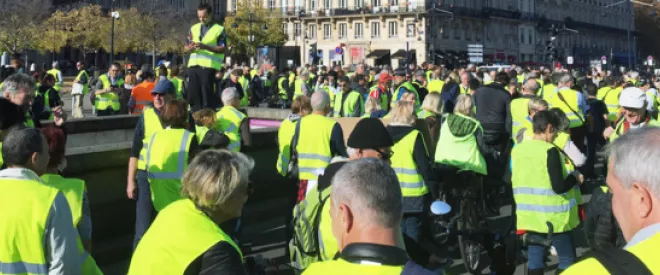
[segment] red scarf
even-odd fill
[[[623,133],[621,134],[627,133],[630,128],[630,123],[626,120],[624,120],[623,125]],[[647,116],[647,117],[644,122],[648,124],[648,123],[650,120],[650,116]]]

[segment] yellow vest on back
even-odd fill
[[[240,127],[243,120],[247,118],[247,116],[235,108],[231,106],[224,106],[221,110],[217,112],[216,117],[216,124],[214,129],[224,132],[229,138],[230,142],[227,148],[228,150],[236,152],[240,152],[241,146],[241,140]]]
[[[156,133],[163,130],[163,127],[159,117],[156,113],[154,109],[150,107],[146,107],[142,115],[143,116],[144,130],[143,145],[141,149],[137,165],[138,170],[146,170],[146,154],[150,139]]]
[[[235,248],[242,259],[242,255],[239,248],[227,234],[205,214],[196,208],[193,202],[188,199],[183,199],[173,203],[160,212],[138,245],[133,255],[128,273],[130,275],[157,274],[183,274],[186,269],[193,261],[219,242],[226,242]]]
[[[395,172],[400,183],[403,197],[415,197],[422,196],[428,193],[429,191],[422,176],[417,169],[417,165],[413,156],[415,142],[420,133],[418,130],[413,130],[402,139],[395,143],[395,144],[392,148],[393,154],[391,160],[391,165]]]
[[[564,165],[567,173],[570,173],[576,169],[575,165],[568,155],[565,155],[563,150],[568,143],[571,139],[569,134],[565,132],[559,132],[557,136],[553,142],[557,148],[561,149],[560,153],[564,156]],[[578,204],[582,206],[583,202],[581,191],[579,185],[575,185],[571,191],[573,196]]]
[[[279,151],[277,163],[276,168],[279,174],[286,177],[288,170],[291,153],[291,149],[290,147],[292,138],[294,134],[295,130],[295,122],[288,119],[285,119],[281,124],[278,131],[278,143]]]
[[[531,99],[526,97],[522,97],[513,100],[510,104],[511,117],[512,121],[512,135],[515,139],[515,136],[524,126],[526,120],[529,115],[529,109],[528,105],[530,100]]]
[[[0,260],[0,274],[48,274],[48,266],[45,257],[44,239],[48,216],[54,200],[59,191],[55,188],[47,186],[40,182],[31,180],[5,179],[0,179],[0,221]],[[19,271],[28,269],[29,273]]]
[[[578,104],[578,92],[574,90],[570,89],[563,89],[559,91],[552,97],[548,103],[553,107],[557,107],[561,109],[567,116],[570,122],[570,127],[573,128],[581,126],[584,124],[585,120],[584,114],[581,111]],[[560,99],[563,97],[564,100]]]
[[[517,229],[541,233],[548,233],[547,220],[553,224],[555,234],[569,231],[579,226],[577,203],[571,191],[563,194],[556,194],[553,190],[547,168],[547,152],[555,145],[539,140],[528,140],[514,147],[511,154],[512,183],[514,198],[516,203]],[[568,176],[565,168],[563,168],[564,177]]]
[[[606,105],[608,110],[608,117],[611,121],[615,121],[620,109],[619,98],[622,91],[621,88],[603,87],[598,90],[597,97],[598,100],[602,100]]]
[[[433,80],[428,83],[427,88],[429,93],[434,92],[441,93],[442,89],[444,85],[444,81],[440,80]]]
[[[657,250],[660,245],[660,234],[656,233],[656,234],[645,240],[631,247],[627,248],[627,250],[639,258],[653,274],[660,274],[660,261],[658,261]],[[581,275],[585,274],[596,275],[610,275],[600,262],[592,258],[588,258],[575,264],[562,273],[562,275]]]
[[[219,71],[223,66],[224,62],[224,53],[216,53],[202,49],[198,49],[191,52],[187,67],[199,66],[205,68],[211,68]],[[218,24],[214,24],[209,28],[204,37],[200,39],[202,23],[197,23],[191,27],[192,42],[201,43],[210,46],[216,46],[218,38],[224,31],[224,27]]]
[[[330,142],[332,131],[337,122],[329,118],[315,114],[311,114],[304,117],[299,121],[300,127],[297,145],[295,149],[298,155],[299,177],[302,180],[317,180],[319,174],[322,174],[332,159],[332,155],[330,147]]]
[[[62,88],[62,84],[59,82],[64,81],[58,77],[61,75],[61,71],[57,69],[54,68],[48,71],[47,70],[47,74],[52,75],[55,79],[55,84],[52,88],[58,92],[60,92]]]
[[[195,134],[183,129],[166,129],[156,133],[151,136],[147,152],[146,165],[150,187],[153,205],[156,210],[160,211],[171,203],[181,198],[180,192],[181,184],[181,180],[188,164],[189,148]]]

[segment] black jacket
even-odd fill
[[[622,247],[626,244],[621,231],[612,213],[611,200],[612,196],[610,192],[605,192],[600,188],[596,188],[593,192],[589,203],[586,208],[586,217],[584,223],[584,231],[588,243],[593,250],[603,250]]]
[[[184,275],[207,275],[216,274],[239,275],[247,274],[242,262],[242,260],[239,254],[233,246],[227,242],[219,242],[211,247],[205,252],[197,258],[188,266],[184,272]]]
[[[31,108],[32,114],[36,117],[33,117],[37,120],[48,120],[51,114],[50,108],[51,109],[57,106],[61,106],[62,102],[58,92],[51,88],[50,86],[43,85],[38,88],[38,96],[34,98]],[[49,102],[45,102],[45,95],[47,92],[49,95]],[[51,107],[47,110],[46,106]]]
[[[510,110],[511,96],[500,83],[493,83],[486,86],[480,87],[473,96],[473,101],[476,107],[476,118],[482,125],[485,132],[494,131],[507,133],[510,138],[512,123]]]

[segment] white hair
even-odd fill
[[[557,77],[558,81],[557,82],[561,84],[567,84],[572,81],[572,77],[569,73],[565,72],[561,72]]]
[[[349,158],[352,158],[356,156],[358,152],[358,150],[354,148],[350,147],[346,147],[347,154]]]
[[[222,101],[224,105],[231,105],[233,100],[239,99],[239,95],[236,89],[237,88],[231,87],[224,89],[222,93]]]
[[[657,172],[657,168],[654,164],[660,162],[660,128],[650,127],[645,127],[633,130],[618,138],[611,144],[609,149],[610,155],[610,160],[613,164],[613,172],[626,189],[630,188],[634,182],[644,185],[650,189],[652,193],[656,198],[660,198],[660,173]]]
[[[366,225],[375,226],[393,229],[399,227],[403,212],[403,199],[400,186],[395,172],[387,163],[379,159],[373,158],[364,158],[347,162],[336,174],[332,180],[332,187],[331,195],[332,205],[336,210],[339,204],[343,204],[349,206],[353,214],[355,219]]]
[[[310,101],[311,101],[312,110],[315,111],[324,111],[330,104],[330,98],[328,93],[324,91],[318,91],[314,93],[313,93]]]
[[[52,63],[52,67],[55,68],[57,68],[59,65],[60,64],[56,61]]]
[[[0,93],[3,97],[7,94],[17,94],[25,92],[31,92],[35,90],[35,82],[32,77],[22,73],[17,73],[5,79],[1,88],[0,89]]]
[[[639,77],[639,73],[636,71],[632,71],[629,73],[629,77],[632,79],[637,80]]]

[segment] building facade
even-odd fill
[[[285,45],[299,48],[302,64],[310,63],[315,54],[326,65],[340,60],[345,64],[390,64],[396,67],[409,60],[418,64],[424,61],[448,64],[469,63],[467,49],[470,44],[483,45],[484,63],[528,63],[545,62],[543,53],[553,25],[561,30],[556,42],[560,61],[571,55],[577,64],[585,64],[604,55],[610,58],[625,58],[628,54],[627,30],[634,29],[633,16],[628,2],[611,7],[607,6],[620,2],[615,0],[420,0],[265,0],[264,5],[272,14],[283,18],[282,28],[289,38]],[[235,8],[235,0],[229,0],[226,7],[230,11]]]

